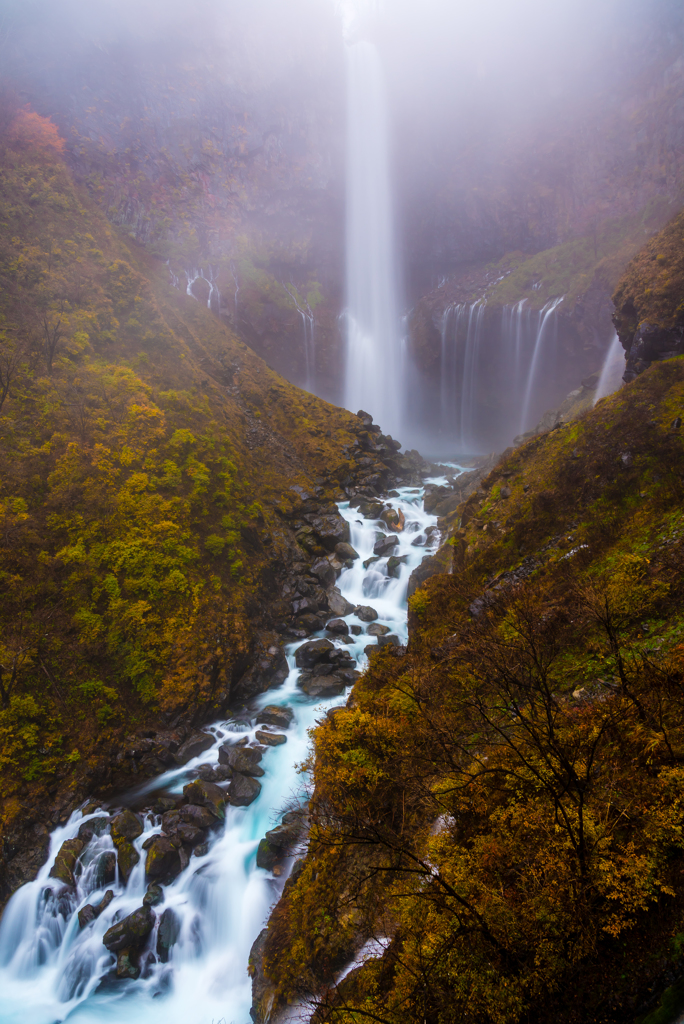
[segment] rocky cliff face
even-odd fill
[[[653,362],[684,354],[684,214],[680,214],[649,242],[629,264],[614,294],[615,311],[614,322],[627,356],[626,380],[632,380]]]

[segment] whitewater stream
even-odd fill
[[[187,868],[163,890],[163,902],[155,908],[156,924],[140,956],[141,976],[136,980],[120,980],[115,977],[116,955],[107,951],[102,941],[106,929],[141,907],[146,890],[144,841],[162,829],[160,815],[145,813],[143,833],[133,842],[141,857],[124,886],[117,870],[113,884],[100,884],[102,856],[115,849],[107,828],[84,848],[75,872],[75,892],[48,875],[63,841],[76,837],[83,823],[128,805],[125,797],[84,817],[81,810],[74,811],[68,823],[52,832],[48,859],[35,881],[25,885],[11,898],[0,924],[0,1023],[8,1024],[54,1024],[59,1021],[168,1024],[249,1024],[252,986],[247,971],[249,951],[279,896],[294,858],[287,860],[281,877],[256,866],[257,847],[265,833],[279,823],[283,813],[303,804],[305,780],[296,768],[306,757],[310,743],[308,732],[331,707],[345,704],[346,694],[324,700],[308,698],[298,686],[300,671],[295,665],[295,650],[320,635],[347,649],[362,670],[367,661],[363,648],[378,641],[354,612],[345,618],[360,634],[348,636],[352,645],[322,632],[286,647],[290,672],[284,684],[254,700],[247,719],[218,721],[204,730],[216,736],[214,745],[195,759],[140,786],[127,798],[135,809],[153,802],[160,793],[180,796],[200,765],[217,765],[220,744],[241,739],[254,746],[258,710],[273,704],[295,711],[285,744],[264,750],[260,795],[249,807],[226,806],[225,824],[210,836],[208,853],[191,856]],[[350,523],[351,543],[360,556],[336,581],[341,593],[355,608],[371,605],[378,613],[377,621],[405,644],[407,637],[406,593],[410,573],[437,544],[436,519],[423,511],[423,489],[401,488],[399,496],[383,500],[405,515],[405,525],[391,554],[401,559],[394,578],[387,575],[387,556],[364,567],[379,534],[389,532],[382,522],[364,520],[358,510],[340,504],[341,515]],[[156,956],[156,933],[163,910],[173,908],[181,928],[165,964]],[[115,896],[98,918],[81,929],[78,909],[98,903],[111,888]]]

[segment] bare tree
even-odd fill
[[[9,397],[11,387],[15,382],[19,374],[24,353],[22,346],[18,345],[9,346],[3,344],[0,348],[0,411],[1,413],[5,400]]]
[[[57,310],[53,313],[45,312],[42,317],[45,340],[45,360],[48,373],[52,375],[54,357],[55,357],[58,345],[64,334],[62,326],[63,322],[63,316],[65,309],[65,302],[62,300]]]

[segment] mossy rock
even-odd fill
[[[71,887],[75,886],[74,871],[79,856],[83,849],[85,844],[80,839],[74,838],[65,841],[60,848],[50,872],[50,876],[58,879]]]

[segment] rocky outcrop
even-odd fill
[[[684,213],[679,213],[665,228],[649,241],[629,265],[620,281],[613,297],[615,305],[614,323],[626,354],[627,365],[624,380],[631,381],[654,362],[684,354],[684,307],[681,300],[684,290]]]

